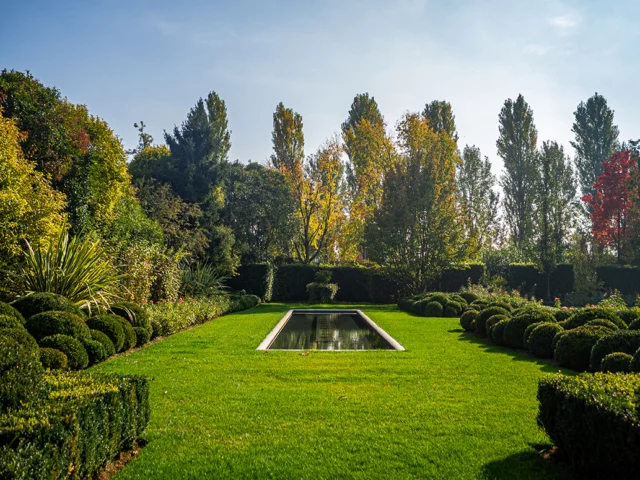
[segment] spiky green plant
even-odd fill
[[[111,264],[99,241],[86,238],[72,237],[63,229],[56,241],[51,241],[47,247],[34,249],[28,241],[24,261],[18,273],[27,294],[45,292],[63,295],[82,308],[93,309],[109,308],[111,302],[118,298],[116,293],[118,283],[123,276]]]
[[[216,267],[206,262],[195,262],[190,264],[185,265],[182,272],[182,286],[181,291],[183,295],[206,296],[211,296],[223,294],[228,289],[224,284],[228,277],[221,275]]]

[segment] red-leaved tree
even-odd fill
[[[581,199],[591,207],[592,233],[597,244],[602,248],[607,247],[615,249],[619,264],[623,262],[623,255],[630,246],[633,217],[636,213],[633,207],[631,180],[637,172],[638,167],[629,150],[614,153],[609,160],[603,162],[603,174],[597,177],[594,185],[595,193],[586,195]]]

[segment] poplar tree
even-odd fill
[[[458,137],[455,121],[455,117],[450,103],[446,101],[439,101],[435,100],[430,103],[427,103],[422,113],[423,117],[428,120],[431,127],[436,133],[445,132],[457,143]]]

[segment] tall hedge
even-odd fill
[[[511,264],[508,270],[508,285],[512,288],[519,289],[526,292],[533,290],[536,296],[542,299],[546,294],[546,276],[537,269],[534,265],[524,264]],[[574,275],[573,266],[568,264],[559,264],[551,276],[551,294],[554,296],[570,293],[574,290],[575,280]]]
[[[245,290],[247,294],[256,295],[263,301],[271,301],[273,294],[274,281],[276,268],[271,264],[255,264],[251,265],[242,265],[237,270],[237,275],[228,280],[227,285],[233,290]]]
[[[631,294],[640,293],[640,267],[615,266],[601,266],[596,269],[598,280],[600,280],[608,290],[612,290],[616,289],[625,294]]]

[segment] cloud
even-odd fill
[[[578,17],[566,15],[559,16],[553,17],[549,19],[549,24],[557,28],[565,30],[572,29],[576,27],[580,24],[580,20]]]

